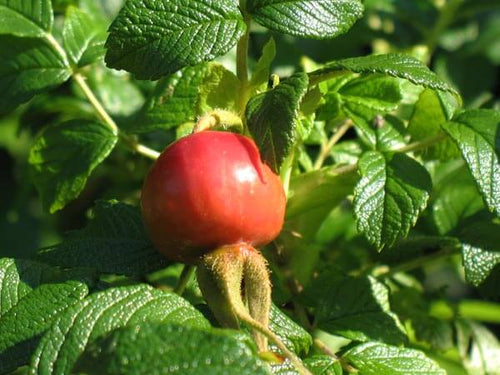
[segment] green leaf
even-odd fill
[[[334,170],[325,168],[321,170],[300,174],[291,179],[289,193],[287,203],[286,216],[287,220],[291,219],[313,210],[324,207],[329,211],[348,195],[351,194],[353,188],[358,180],[358,177],[354,171],[351,173],[339,173]]]
[[[20,104],[25,102],[32,98],[34,95],[53,88],[65,82],[70,77],[70,71],[64,57],[43,39],[20,38],[8,35],[0,35],[0,76],[0,91],[9,94],[4,96],[0,102],[0,113],[12,110]]]
[[[239,341],[233,331],[212,329],[211,331],[195,328],[164,324],[143,323],[136,325],[116,330],[106,338],[98,341],[89,348],[79,362],[77,369],[86,373],[115,375],[124,374],[146,375],[170,372],[177,372],[188,375],[227,375],[231,374],[252,375],[268,375],[267,366],[257,355],[255,348],[249,347],[246,343]]]
[[[126,70],[134,74],[141,79],[157,79],[187,66],[211,60],[225,53],[236,44],[246,27],[241,14],[235,2],[231,0],[222,0],[216,1],[200,0],[129,0],[109,28],[110,34],[106,43],[106,61],[109,67]]]
[[[0,264],[0,373],[11,371],[20,366],[28,363],[31,353],[36,347],[40,335],[47,330],[60,313],[83,298],[88,294],[87,284],[84,280],[72,279],[73,274],[65,274],[36,262],[25,260],[2,258]],[[43,282],[48,283],[39,285]]]
[[[150,132],[156,130],[166,130],[180,125],[187,122],[194,122],[197,115],[196,107],[198,102],[198,89],[204,79],[210,70],[210,64],[204,64],[185,68],[158,82],[154,92],[148,100],[140,114],[131,124],[127,124],[126,129],[130,132],[137,133]]]
[[[104,45],[105,35],[101,33],[97,25],[88,14],[71,5],[67,10],[63,31],[63,46],[71,63],[76,65],[81,66],[95,62],[104,55]],[[87,57],[82,65],[82,57],[87,53]]]
[[[425,89],[420,95],[418,100],[415,104],[413,113],[408,124],[408,131],[412,138],[412,141],[421,141],[433,136],[436,136],[442,132],[441,125],[451,119],[457,104],[453,102],[450,94],[440,91],[436,91],[429,89]],[[459,155],[458,149],[450,139],[446,139],[438,143],[427,148],[421,153],[425,159],[434,159],[447,160],[455,157]]]
[[[468,166],[489,209],[500,216],[500,111],[489,110],[485,109],[478,109],[464,111],[456,116],[450,121],[442,124],[442,127],[455,142],[460,150]]]
[[[330,356],[324,355],[315,355],[304,360],[304,363],[309,370],[315,375],[342,375],[343,373],[342,367],[339,360]]]
[[[87,180],[91,173],[109,154],[115,145],[118,137],[106,125],[92,121],[80,120],[72,120],[63,123],[47,127],[37,139],[31,149],[29,159],[35,185],[41,196],[44,207],[52,213],[62,208],[70,201],[76,198],[84,188]]]
[[[276,54],[276,44],[273,37],[271,37],[264,46],[262,52],[261,56],[255,65],[251,79],[250,84],[253,88],[254,92],[258,90],[262,86],[267,86],[271,71],[270,68]]]
[[[279,336],[285,345],[290,349],[299,355],[303,354],[307,354],[312,344],[312,338],[310,334],[286,315],[278,308],[274,305],[272,305],[270,313],[270,329]]]
[[[389,292],[387,287],[372,277],[348,278],[327,280],[326,285],[322,285],[320,293],[322,297],[317,299],[316,324],[319,328],[336,335],[340,335],[355,341],[368,341],[372,340],[381,341],[391,344],[400,344],[405,342],[406,336],[403,328],[396,315],[390,311],[389,300]]]
[[[42,338],[38,347],[32,358],[29,373],[33,375],[64,374],[70,373],[75,363],[88,344],[92,342],[99,337],[118,328],[143,322],[158,322],[173,323],[208,329],[209,325],[202,315],[184,300],[175,294],[161,291],[145,285],[136,285],[125,287],[115,288],[93,294],[68,309],[56,320],[52,326]]]
[[[383,343],[370,342],[357,346],[345,353],[346,354],[342,357],[346,359],[359,370],[359,375],[399,375],[403,374],[408,375],[446,375],[446,372],[437,365],[437,363],[425,356],[425,354],[417,350],[392,346],[387,345]]]
[[[341,1],[337,0],[252,0],[247,3],[248,10],[251,14],[253,19],[260,24],[274,31],[297,36],[319,39],[331,38],[344,33],[353,26],[357,19],[361,17],[363,12],[363,6],[360,0],[345,0]]]
[[[493,333],[481,324],[475,322],[464,320],[459,320],[456,322],[457,334],[457,344],[459,353],[469,374],[480,375],[496,375],[500,366],[500,343]]]
[[[43,284],[20,300],[16,306],[12,308],[0,318],[0,372],[27,364],[32,351],[36,348],[38,337],[48,329],[56,318],[66,309],[85,297],[88,293],[87,285],[83,282],[77,281],[68,281],[63,283]]]
[[[215,63],[209,63],[205,74],[198,89],[197,111],[197,115],[201,115],[213,109],[225,109],[227,110],[234,109],[235,105],[235,101],[239,92],[240,83],[237,77],[230,71],[226,69],[223,65]]]
[[[381,249],[385,246],[392,246],[398,239],[407,235],[410,229],[416,222],[420,214],[426,206],[431,188],[431,180],[427,170],[414,160],[404,154],[383,155],[379,152],[372,151],[364,154],[359,161],[358,166],[362,178],[356,186],[354,192],[354,211],[359,231],[365,234],[370,243]]]
[[[378,116],[396,109],[402,98],[400,83],[398,79],[381,75],[372,75],[357,77],[353,75],[346,77],[338,82],[326,92],[324,105],[319,110],[319,118],[328,121],[339,115],[336,111],[339,111],[347,117],[351,119],[373,146],[377,143],[374,123],[374,119]]]
[[[246,109],[246,116],[248,127],[258,146],[261,152],[262,159],[275,171],[279,171],[281,164],[290,151],[295,141],[295,130],[300,102],[307,91],[308,83],[308,79],[306,73],[297,73],[287,79],[274,88],[264,93],[254,96],[248,103]]]
[[[463,263],[465,270],[465,276],[467,281],[476,287],[481,285],[486,282],[491,273],[496,269],[497,274],[500,270],[499,268],[500,262],[500,225],[488,222],[472,223],[462,230],[459,236],[460,241],[462,245],[462,253]]]
[[[346,71],[358,73],[380,73],[396,77],[405,79],[415,84],[434,89],[449,91],[456,94],[456,92],[453,88],[431,71],[421,62],[415,58],[408,55],[392,53],[394,54],[374,55],[344,59],[331,62],[325,65],[325,67],[310,73],[309,74],[311,85],[338,75],[343,75]]]
[[[84,267],[97,270],[102,273],[133,275],[141,275],[165,267],[167,263],[166,259],[155,251],[145,231],[141,215],[138,209],[132,206],[115,201],[99,201],[93,212],[93,217],[85,229],[71,232],[65,240],[59,245],[41,250],[36,258],[46,263],[67,267]]]
[[[0,258],[0,318],[6,313],[35,288],[42,283],[43,272],[47,270],[49,266],[28,260],[5,258]]]
[[[0,34],[10,34],[23,37],[43,37],[51,29],[53,21],[53,13],[51,0],[0,0]]]
[[[444,176],[440,182],[436,185],[432,207],[432,214],[433,220],[438,230],[441,235],[451,232],[461,227],[459,226],[466,218],[471,216],[485,207],[484,203],[475,183],[466,167],[462,165],[458,168],[454,169]]]

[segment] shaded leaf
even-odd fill
[[[80,361],[78,367],[80,371],[96,374],[122,374],[127,373],[139,375],[160,374],[162,369],[167,372],[177,372],[188,375],[200,375],[204,374],[225,375],[233,374],[252,375],[262,375],[269,374],[266,364],[260,360],[254,347],[250,347],[245,343],[239,340],[233,331],[213,329],[209,331],[193,327],[162,324],[142,323],[142,324],[116,330],[104,339],[92,344]]]
[[[0,76],[0,91],[9,94],[4,96],[0,102],[0,113],[11,110],[32,98],[34,95],[53,88],[65,82],[70,77],[70,70],[64,57],[43,39],[20,38],[8,35],[0,35]]]
[[[71,232],[65,240],[59,245],[42,250],[37,254],[37,258],[44,262],[65,267],[86,267],[95,269],[102,273],[134,275],[141,275],[166,266],[167,262],[165,258],[155,251],[145,231],[141,215],[138,209],[132,206],[115,201],[99,201],[94,209],[93,217],[85,229]]]
[[[93,170],[107,157],[114,147],[118,138],[116,134],[103,124],[92,121],[82,120],[70,120],[70,121],[47,127],[36,140],[30,151],[29,161],[33,175],[34,183],[41,197],[44,207],[52,213],[63,208],[68,202],[76,198],[84,188],[87,180]]]

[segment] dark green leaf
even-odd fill
[[[489,330],[484,326],[475,322],[463,320],[458,320],[456,324],[457,332],[457,344],[459,353],[469,374],[480,375],[496,375],[500,366],[500,344],[494,333]]]
[[[431,180],[427,170],[414,160],[404,154],[385,155],[374,151],[365,153],[361,158],[358,165],[362,178],[356,186],[354,193],[354,211],[357,221],[358,230],[366,235],[368,240],[379,249],[393,245],[398,239],[407,235],[410,229],[416,222],[420,214],[426,206],[431,188]]]
[[[231,0],[210,1],[206,0],[129,0],[110,27],[110,34],[106,43],[106,62],[111,68],[124,69],[135,74],[139,79],[157,79],[187,66],[210,60],[225,53],[236,44],[246,27],[240,12],[235,2]]]
[[[252,0],[247,3],[248,10],[252,15],[253,19],[262,25],[272,30],[287,34],[298,36],[320,39],[332,38],[347,31],[362,15],[363,11],[363,6],[360,0],[345,0],[341,1],[337,0]]]
[[[246,112],[247,124],[261,152],[262,159],[275,171],[278,171],[284,159],[288,154],[294,143],[296,134],[295,133],[296,121],[301,100],[307,91],[308,83],[308,79],[306,73],[297,73],[267,92],[257,95],[250,99],[247,105]]]
[[[500,264],[500,225],[487,222],[477,222],[469,225],[460,233],[459,237],[462,244],[462,254],[465,271],[466,280],[476,287],[484,283],[490,275]],[[496,272],[500,272],[497,268]]]
[[[197,115],[196,107],[198,100],[198,89],[210,69],[210,64],[204,64],[185,68],[158,82],[154,92],[145,105],[143,109],[137,118],[133,123],[127,125],[127,131],[136,133],[149,132],[160,129],[164,130],[179,126],[187,122],[194,122]]]
[[[454,117],[452,121],[442,124],[443,128],[456,143],[465,159],[489,209],[500,216],[500,111],[489,110],[485,109],[465,111]]]
[[[339,360],[327,355],[315,355],[304,360],[304,363],[311,372],[315,375],[343,375],[342,367]]]
[[[92,121],[80,120],[73,120],[67,122],[47,127],[39,136],[31,149],[29,159],[33,174],[35,185],[39,192],[45,208],[52,213],[62,208],[70,201],[76,198],[84,188],[87,180],[91,173],[109,154],[117,142],[117,135],[110,130],[106,125]]]
[[[369,342],[355,347],[347,352],[343,357],[349,361],[352,365],[359,370],[359,375],[399,375],[403,374],[408,375],[446,375],[446,372],[438,366],[436,362],[425,356],[425,354],[417,350],[392,346],[387,345],[383,343]]]
[[[89,15],[75,7],[70,6],[67,11],[63,31],[63,45],[69,58],[71,63],[77,65],[81,66],[92,63],[104,55],[104,45],[105,35],[101,33],[98,27]],[[82,64],[82,57],[87,54],[84,64]]]
[[[20,38],[8,35],[0,35],[0,87],[0,91],[9,94],[3,96],[0,106],[0,113],[6,111],[12,110],[20,104],[27,101],[37,94],[55,87],[66,81],[70,75],[70,71],[67,63],[64,57],[43,39]]]
[[[415,58],[408,55],[398,54],[386,54],[384,55],[373,55],[334,61],[325,65],[325,67],[310,73],[309,74],[311,84],[328,79],[337,75],[343,74],[347,71],[358,73],[380,73],[396,77],[403,78],[415,84],[423,86],[455,93],[455,90],[431,71],[421,62]]]
[[[350,277],[342,279],[326,281],[327,285],[322,285],[316,313],[316,323],[319,328],[333,334],[340,335],[355,341],[368,341],[373,340],[382,341],[392,344],[402,344],[406,339],[406,335],[402,326],[395,314],[390,311],[389,300],[389,293],[387,287],[372,277],[365,277],[359,278]]]
[[[142,324],[116,330],[106,338],[98,341],[89,348],[77,365],[78,370],[98,375],[114,375],[125,374],[146,375],[176,372],[188,375],[228,375],[232,374],[251,375],[262,375],[269,374],[266,364],[258,358],[255,348],[250,347],[245,343],[238,340],[236,335],[231,331],[213,329],[209,331],[203,329],[165,324],[142,323]]]
[[[25,37],[43,37],[51,29],[53,21],[53,13],[51,0],[0,0],[0,34],[10,34]],[[3,49],[5,47],[1,42],[2,46]]]
[[[38,254],[38,259],[44,262],[65,267],[88,267],[103,273],[134,275],[141,275],[165,267],[167,263],[166,259],[154,250],[145,231],[144,226],[139,210],[126,204],[113,201],[99,201],[95,207],[93,217],[85,229],[73,232],[60,244],[54,247],[41,250]]]
[[[173,323],[208,329],[209,325],[202,315],[184,300],[175,294],[161,291],[145,285],[137,285],[128,287],[114,288],[106,291],[93,294],[68,309],[56,320],[52,326],[42,338],[38,347],[32,358],[29,373],[43,375],[54,374],[66,374],[70,373],[76,361],[87,345],[99,337],[115,329],[129,325],[137,324],[144,321]],[[199,344],[193,342],[194,348]]]
[[[287,347],[299,355],[303,354],[307,354],[312,344],[312,339],[311,335],[277,308],[275,305],[272,305],[270,313],[270,329],[279,336]]]
[[[88,294],[88,288],[84,280],[72,279],[71,274],[63,274],[44,265],[32,261],[3,258],[0,262],[0,302],[0,347],[0,373],[13,370],[17,367],[28,363],[31,353],[36,347],[40,335],[47,330],[60,313],[80,300]],[[38,285],[44,281],[50,283]]]

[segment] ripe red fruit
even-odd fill
[[[286,199],[280,179],[261,160],[258,149],[252,140],[244,136],[226,132],[203,131],[183,138],[166,148],[147,175],[142,192],[142,213],[151,239],[157,250],[171,259],[192,264],[202,255],[220,246],[241,243],[246,243],[253,246],[261,246],[270,242],[278,235],[283,224]]]

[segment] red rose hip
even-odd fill
[[[183,138],[166,148],[148,173],[142,191],[142,212],[151,240],[157,249],[170,259],[187,263],[195,263],[198,257],[220,246],[241,243],[246,243],[252,246],[262,246],[273,240],[279,233],[283,224],[286,200],[280,179],[261,160],[259,152],[254,142],[249,138],[234,133],[211,131],[203,131]]]

